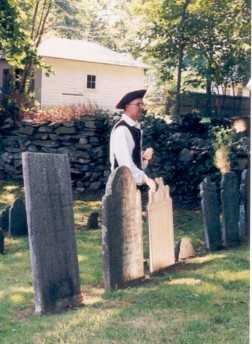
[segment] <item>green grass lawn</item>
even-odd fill
[[[200,256],[177,265],[168,273],[149,278],[139,286],[107,293],[103,289],[101,255],[101,230],[85,231],[84,227],[89,211],[99,208],[100,202],[88,202],[76,197],[75,204],[75,212],[76,232],[82,289],[84,293],[84,306],[61,314],[40,317],[33,314],[34,300],[28,244],[26,238],[6,238],[6,254],[0,257],[0,344],[87,343],[176,343],[182,344],[223,343],[242,344],[249,342],[248,335],[249,263],[249,250],[246,244],[236,249],[221,251],[210,255],[202,249],[203,231],[200,210],[175,209],[174,213],[175,233],[176,239],[185,236],[190,236]],[[22,194],[22,188],[12,183],[5,183],[0,186],[0,208],[11,203],[16,196]]]

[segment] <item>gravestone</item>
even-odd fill
[[[178,251],[176,255],[176,260],[178,261],[190,258],[195,257],[196,254],[193,247],[191,239],[185,237],[181,239],[178,244]]]
[[[169,193],[169,187],[166,185],[164,185],[162,178],[156,178],[157,190],[154,192],[149,191],[149,200],[147,208],[148,216],[149,238],[150,262],[150,272],[153,273],[168,267],[169,266],[175,264],[174,239],[173,216],[172,200]]]
[[[241,175],[240,192],[240,203],[239,224],[239,236],[241,240],[244,240],[247,236],[249,232],[249,181],[248,170],[244,170]]]
[[[14,201],[14,202],[10,208],[9,213],[9,234],[13,236],[25,236],[28,234],[27,221],[25,205],[24,200],[19,198]]]
[[[116,169],[109,177],[106,187],[106,191],[102,201],[102,232],[103,254],[104,276],[105,289],[115,289],[126,286],[131,282],[144,278],[143,236],[141,201],[140,192],[137,190],[135,182],[130,171],[127,167],[122,166]]]
[[[33,279],[33,283],[35,291],[35,312],[40,314],[56,312],[66,308],[78,305],[81,300],[78,260],[74,229],[73,206],[69,161],[67,154],[51,154],[24,152],[22,156],[23,171],[28,227]]]
[[[9,229],[9,212],[10,206],[8,206],[0,212],[0,227],[1,227],[3,231],[7,232]]]
[[[225,247],[231,246],[239,244],[239,191],[238,178],[234,172],[229,172],[222,176],[221,185],[221,190],[222,210],[223,214],[222,235],[223,243]]]
[[[175,242],[175,262],[178,262],[179,252],[180,248],[181,240],[179,240]]]
[[[4,234],[2,229],[0,227],[0,254],[4,254]]]
[[[98,211],[95,211],[91,212],[88,218],[87,224],[86,228],[89,230],[98,229],[100,228],[99,221],[99,219],[100,215]]]
[[[220,219],[220,211],[221,213],[219,202],[218,200],[216,187],[215,183],[211,182],[211,179],[207,176],[200,185],[201,206],[203,218],[205,240],[206,248],[211,251],[217,250],[222,248],[221,226]]]

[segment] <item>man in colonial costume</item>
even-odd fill
[[[141,117],[144,105],[143,100],[146,90],[136,90],[125,95],[116,106],[116,108],[124,110],[120,120],[113,127],[110,138],[110,157],[111,169],[112,171],[119,166],[125,166],[129,168],[137,185],[140,186],[146,184],[153,193],[155,191],[156,187],[154,180],[148,177],[144,171],[153,155],[153,148],[148,148],[142,153],[142,133],[139,121]]]

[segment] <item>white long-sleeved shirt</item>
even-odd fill
[[[114,163],[115,157],[117,161],[119,166],[124,166],[128,167],[131,171],[136,184],[140,185],[144,183],[144,179],[146,175],[143,171],[138,168],[133,161],[132,157],[132,153],[135,145],[133,138],[129,130],[126,126],[120,126],[116,128],[114,127],[112,130],[110,138],[110,156],[111,172],[114,168]],[[125,114],[122,114],[121,120],[125,121],[129,126],[134,126],[139,129],[141,129],[140,124],[136,121],[135,121]],[[146,167],[142,160],[142,168]],[[141,140],[141,149],[142,147],[142,138]]]

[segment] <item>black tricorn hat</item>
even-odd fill
[[[140,90],[138,90],[130,92],[123,96],[122,98],[116,106],[117,109],[125,109],[126,105],[128,104],[135,99],[139,98],[143,98],[146,92],[146,90],[144,89]]]

